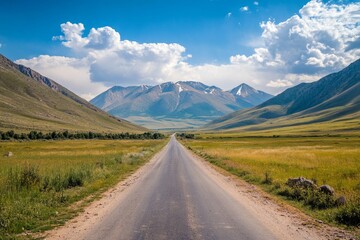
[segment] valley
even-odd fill
[[[47,77],[2,57],[0,63],[1,133],[0,151],[4,153],[1,158],[0,177],[0,236],[6,239],[48,237],[52,239],[72,239],[75,228],[81,239],[143,238],[148,239],[174,238],[207,239],[211,237],[235,239],[240,235],[246,238],[286,239],[290,235],[294,239],[352,239],[359,234],[359,162],[360,150],[359,82],[359,60],[341,71],[312,83],[295,86],[274,97],[243,84],[229,91],[197,82],[169,82],[154,86],[114,87],[96,97],[89,103]],[[311,189],[293,188],[287,185],[288,178],[304,177],[313,182],[315,187]],[[335,195],[327,195],[316,189],[322,185],[328,185],[335,191]],[[185,132],[177,137],[184,146],[176,140],[175,133],[168,140],[169,134],[175,132]],[[223,209],[215,216],[208,212],[217,212],[219,208]],[[283,226],[275,229],[274,221]],[[89,224],[94,225],[94,231],[90,231]],[[203,206],[205,199],[213,199]],[[306,225],[306,231],[297,232]],[[267,216],[259,214],[267,211]]]
[[[66,240],[116,239],[183,240],[268,240],[272,239],[317,240],[360,240],[360,0],[240,1],[106,1],[31,1],[2,1],[0,9],[0,240],[31,240],[35,239]]]

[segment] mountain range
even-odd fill
[[[58,130],[81,131],[108,132],[139,132],[144,131],[147,129],[135,125],[127,121],[112,116],[81,98],[61,85],[29,68],[16,64],[0,54],[0,130],[5,130],[10,129],[18,131],[27,131],[31,130],[52,131]]]
[[[225,91],[215,86],[208,86],[200,82],[188,81],[180,81],[175,83],[171,82],[164,83],[154,86],[140,85],[142,86],[131,86],[127,87],[115,86],[94,98],[90,102],[96,106],[115,116],[124,118],[141,125],[151,128],[184,128],[200,126],[208,122],[224,115],[240,109],[251,108],[269,99],[273,96],[266,93],[255,89],[243,83],[230,91]]]
[[[237,111],[223,117],[216,119],[206,126],[206,129],[219,130],[226,130],[248,131],[277,129],[282,128],[303,130],[311,125],[311,131],[317,132],[326,129],[334,131],[339,130],[348,130],[346,131],[360,130],[360,58],[341,71],[326,76],[316,82],[308,83],[302,83],[286,90],[282,93],[255,107],[241,111]]]

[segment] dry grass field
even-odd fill
[[[335,190],[335,198],[341,196],[345,196],[350,206],[356,205],[357,211],[360,209],[359,201],[360,191],[360,136],[336,137],[248,137],[240,136],[233,133],[231,134],[203,134],[197,135],[195,140],[183,140],[183,143],[189,148],[212,163],[244,179],[249,182],[260,185],[266,190],[276,195],[280,195],[284,196],[285,184],[288,178],[293,178],[302,176],[313,181],[319,186],[325,184],[332,186]],[[330,207],[325,209],[316,209],[305,204],[301,204],[297,201],[289,201],[304,210],[322,219],[332,222],[335,218],[336,213],[342,209],[341,207],[337,208]],[[360,224],[355,222],[354,225]]]

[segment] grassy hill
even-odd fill
[[[205,127],[208,129],[214,130],[235,131],[259,131],[271,133],[296,133],[307,132],[311,133],[324,132],[332,133],[341,132],[360,132],[360,59],[339,72],[327,76],[316,82],[310,83],[304,83],[289,89],[258,106],[250,109],[235,112],[224,117],[215,120]]]
[[[18,65],[1,55],[0,56],[0,130],[5,130],[12,129],[16,131],[27,131],[31,130],[52,131],[64,130],[75,131],[117,132],[141,132],[147,130],[127,121],[116,118],[97,108],[78,96],[55,82],[24,66]]]

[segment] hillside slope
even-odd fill
[[[253,108],[235,112],[226,116],[215,120],[206,126],[207,129],[213,129],[262,130],[311,124],[318,123],[326,123],[330,130],[331,123],[338,124],[342,122],[347,125],[348,129],[359,129],[358,123],[360,118],[360,60],[358,60],[339,72],[328,75],[318,81],[311,83],[303,83],[287,90],[275,97]]]
[[[146,129],[135,125],[127,121],[118,119],[109,115],[55,82],[26,67],[14,63],[0,54],[0,130],[12,129],[19,131],[37,130],[48,131],[60,130],[83,131],[110,132],[121,132],[125,131],[134,132],[145,131]]]

